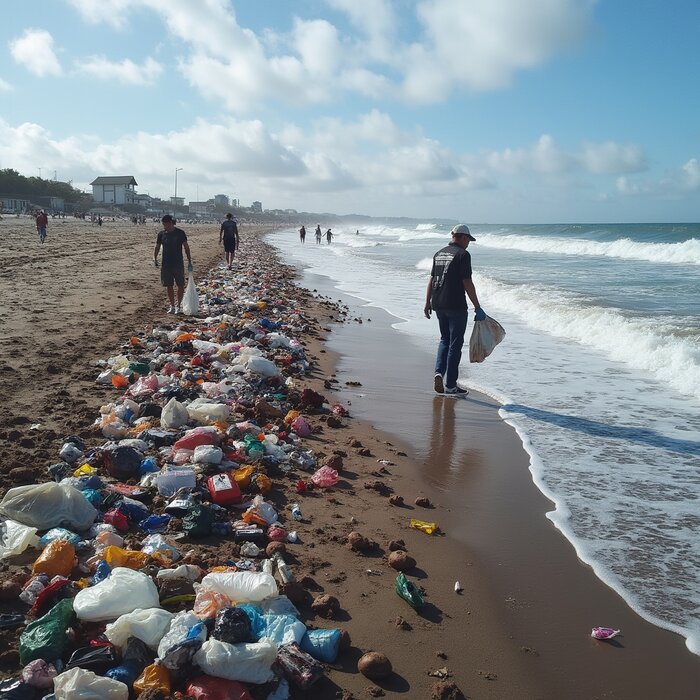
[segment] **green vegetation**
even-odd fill
[[[0,170],[0,193],[5,194],[18,195],[30,199],[41,196],[50,196],[62,198],[67,202],[76,203],[85,197],[83,192],[73,187],[71,182],[62,182],[44,179],[37,177],[25,177],[15,170],[9,168]]]

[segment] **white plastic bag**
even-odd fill
[[[36,534],[37,528],[27,526],[12,520],[7,520],[0,523],[0,559],[8,558],[20,554],[30,546],[34,547],[37,546],[39,539]]]
[[[481,363],[491,354],[494,349],[504,338],[506,333],[502,326],[492,318],[488,316],[483,320],[474,322],[473,330],[471,335],[469,349],[469,358],[471,363]]]
[[[193,462],[201,464],[212,464],[216,465],[220,464],[223,459],[223,451],[218,447],[211,445],[202,445],[195,448],[193,458]]]
[[[188,414],[191,419],[201,422],[222,421],[227,420],[230,414],[230,409],[227,404],[217,403],[208,401],[202,398],[197,398],[190,403],[186,409]]]
[[[205,589],[221,593],[236,603],[259,602],[267,598],[278,595],[277,583],[271,574],[260,572],[236,571],[238,572],[216,572],[208,574],[202,579],[201,586]]]
[[[85,621],[98,621],[114,619],[138,609],[160,608],[158,590],[150,577],[141,572],[122,567],[118,567],[104,580],[91,587],[82,589],[74,599],[74,611],[79,619]]]
[[[150,648],[155,651],[159,643],[171,624],[174,614],[161,608],[150,608],[148,609],[137,609],[130,613],[120,616],[114,623],[108,624],[105,630],[105,635],[112,644],[124,650],[129,637],[136,637],[145,643]]]
[[[60,674],[54,678],[54,691],[56,700],[129,700],[129,689],[124,683],[108,678],[98,676],[91,671],[76,667]]]
[[[187,423],[189,419],[189,414],[185,406],[173,396],[166,404],[162,411],[160,420],[162,428],[171,429],[179,428]]]
[[[199,310],[199,302],[197,290],[193,275],[190,271],[187,285],[182,302],[182,310],[187,315],[196,315]]]
[[[194,661],[205,674],[225,679],[257,684],[263,684],[273,679],[271,667],[277,655],[277,646],[269,640],[263,640],[257,643],[241,643],[233,645],[214,639],[210,639],[204,643],[194,656]]]
[[[271,361],[262,357],[254,356],[250,356],[245,365],[247,370],[253,373],[260,374],[266,377],[279,376],[280,372],[279,368]]]
[[[187,660],[191,659],[195,649],[205,641],[207,636],[207,629],[199,618],[190,611],[182,611],[174,616],[168,630],[158,644],[158,658],[160,663],[171,670],[175,670]]]
[[[20,486],[9,490],[0,503],[0,513],[6,517],[39,530],[47,530],[55,527],[64,526],[71,530],[80,531],[87,530],[97,518],[97,511],[83,495],[80,491],[69,485],[47,482],[39,485]]]

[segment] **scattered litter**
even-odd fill
[[[591,632],[591,636],[596,639],[601,640],[608,640],[613,638],[617,636],[621,633],[621,630],[616,630],[612,628],[602,627],[594,627]]]

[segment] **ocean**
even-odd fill
[[[470,244],[475,285],[483,309],[506,328],[506,339],[483,364],[470,365],[465,351],[460,372],[460,383],[491,396],[501,403],[500,416],[517,430],[531,459],[530,469],[536,486],[556,505],[547,516],[576,549],[578,556],[647,620],[685,636],[689,650],[700,655],[700,335],[700,224],[572,224],[564,225],[469,225],[476,241]],[[381,307],[400,319],[393,327],[397,333],[433,353],[437,343],[437,323],[423,318],[425,291],[433,253],[449,241],[449,226],[436,224],[372,225],[365,223],[335,227],[332,245],[316,245],[312,226],[302,247],[296,229],[279,232],[267,237],[289,261],[333,280],[338,289]],[[431,384],[430,367],[425,382]]]

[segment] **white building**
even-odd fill
[[[213,216],[215,209],[214,200],[210,200],[206,201],[189,201],[189,212],[191,215],[206,216]]]
[[[133,176],[103,176],[95,179],[91,184],[93,191],[93,200],[98,203],[118,205],[123,204],[134,204],[135,188],[138,185]]]

